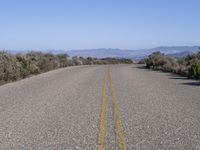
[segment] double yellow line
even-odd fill
[[[112,74],[110,68],[109,68],[105,76],[103,85],[102,96],[102,102],[100,118],[99,128],[98,145],[98,150],[105,150],[106,148],[106,144],[105,140],[106,136],[106,116],[106,80],[108,79],[110,86],[111,89],[112,103],[114,114],[115,126],[115,130],[118,142],[118,146],[119,150],[125,150],[127,149],[124,135],[123,131],[123,127],[121,117],[121,115],[118,103],[117,104],[116,92],[114,84],[112,77]]]

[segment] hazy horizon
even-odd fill
[[[105,49],[110,50],[108,49],[114,50],[118,49],[119,50],[130,50],[134,51],[143,50],[147,50],[163,47],[165,48],[170,47],[200,47],[199,45],[172,45],[168,46],[158,46],[146,48],[130,49],[123,48],[119,48],[115,47],[117,48],[107,47],[109,48],[105,47],[89,48],[73,49],[0,49],[0,51],[50,51],[54,50],[57,51],[55,50],[68,51],[79,51],[84,50],[82,51],[87,50],[98,50]]]

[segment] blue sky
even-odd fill
[[[171,46],[200,45],[200,0],[0,0],[0,49],[19,49],[23,50],[28,49],[35,50],[58,49],[71,49],[114,48],[131,49],[150,48],[158,46]]]

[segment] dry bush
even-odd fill
[[[11,55],[5,52],[0,52],[0,80],[3,84],[3,82],[14,81],[20,78],[20,64],[18,64],[17,59]]]
[[[161,52],[153,52],[146,60],[146,66],[147,68],[151,68],[155,70],[160,70],[168,72],[172,72],[186,76],[193,78],[200,78],[200,52],[196,54],[188,55],[188,56],[177,59],[170,57],[160,53]]]

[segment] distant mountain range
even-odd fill
[[[70,56],[77,56],[88,57],[88,56],[101,58],[108,57],[117,57],[130,58],[134,60],[139,60],[147,56],[156,51],[159,51],[167,55],[169,55],[175,57],[180,57],[185,56],[189,54],[196,53],[198,50],[199,52],[199,46],[176,46],[174,47],[158,47],[150,49],[132,50],[113,49],[104,49],[82,50],[73,50],[67,51],[67,54]]]
[[[186,54],[191,54],[196,52],[199,51],[199,46],[176,46],[172,47],[158,47],[150,49],[132,50],[114,49],[107,49],[103,48],[97,49],[92,49],[74,50],[48,50],[44,52],[47,52],[55,54],[66,53],[71,57],[75,56],[82,57],[89,57],[89,56],[93,57],[102,58],[109,57],[126,58],[130,58],[134,60],[139,60],[147,56],[156,51],[159,51],[167,55],[169,55],[175,57],[180,57],[188,55]],[[11,53],[15,53],[20,52],[18,51],[10,51]],[[21,51],[23,53],[28,52],[26,51]]]

